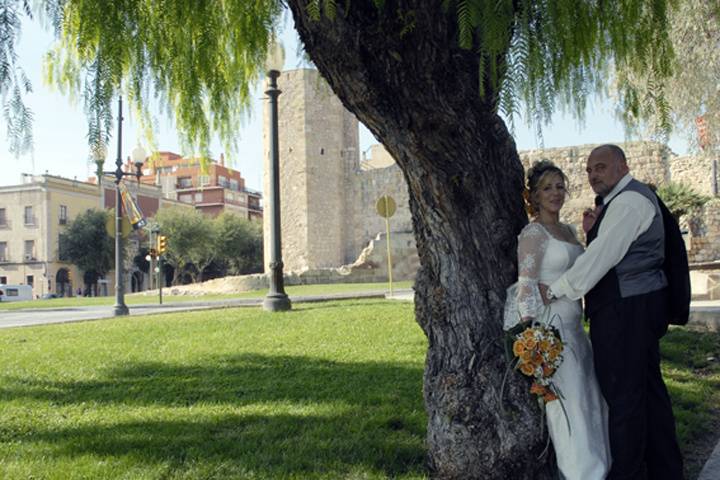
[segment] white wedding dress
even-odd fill
[[[562,364],[551,378],[562,397],[562,406],[559,400],[546,403],[546,416],[549,434],[553,443],[561,478],[571,480],[603,480],[606,476],[611,464],[607,422],[607,405],[600,392],[593,366],[592,348],[581,322],[582,309],[580,301],[573,301],[564,296],[550,304],[548,316],[539,293],[538,283],[549,285],[563,274],[583,251],[581,245],[560,240],[554,237],[539,223],[530,223],[520,232],[518,249],[519,275],[518,283],[508,290],[517,297],[508,299],[508,303],[516,300],[515,320],[509,318],[506,311],[505,325],[507,329],[521,317],[533,317],[540,320],[547,319],[558,329],[565,345]]]

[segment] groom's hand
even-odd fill
[[[539,289],[543,302],[545,305],[549,305],[551,302],[547,295],[547,292],[549,288],[549,286],[541,283],[538,284]]]

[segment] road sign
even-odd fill
[[[376,204],[376,210],[379,215],[384,218],[389,218],[393,216],[397,208],[395,200],[391,196],[387,195],[382,195],[378,200]]]
[[[393,198],[388,195],[383,195],[378,200],[376,204],[376,211],[381,217],[385,218],[386,228],[386,239],[388,263],[388,278],[390,295],[393,296],[392,267],[392,261],[391,250],[389,218],[393,216],[397,207]]]

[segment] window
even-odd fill
[[[210,179],[209,175],[200,175],[199,178],[199,182],[200,186],[210,185]]]
[[[0,276],[0,284],[5,285],[7,284],[7,277],[5,276]]]
[[[7,242],[0,242],[0,261],[5,262],[7,261]],[[0,282],[1,283],[6,283],[4,282]]]
[[[228,182],[227,178],[223,176],[219,176],[218,179],[218,184],[223,187],[227,187],[228,186]]]
[[[68,217],[67,216],[68,212],[67,210],[67,206],[63,205],[60,205],[60,211],[59,222],[62,226],[63,225],[67,224]]]
[[[199,193],[195,193],[194,199],[196,203],[199,203],[203,201],[203,194],[198,192]]]
[[[192,194],[181,194],[183,195],[179,195],[178,199],[180,202],[187,203],[192,203]]]
[[[230,189],[237,191],[239,190],[239,185],[237,180],[231,179],[230,182]]]
[[[34,284],[34,276],[32,275],[27,275],[26,280],[26,284],[30,286],[33,286]]]
[[[189,188],[193,186],[192,183],[192,178],[190,177],[178,177],[178,186],[181,188]]]
[[[5,208],[0,208],[0,226],[5,226],[7,225],[6,210]]]
[[[34,252],[35,246],[35,241],[33,240],[26,240],[24,243],[24,254],[25,260],[34,260],[35,258]]]
[[[24,213],[24,221],[25,225],[33,225],[35,224],[33,212],[33,207],[31,206],[25,206]]]
[[[68,261],[66,249],[67,250],[66,238],[65,234],[61,233],[58,238],[58,261]]]

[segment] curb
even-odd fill
[[[697,480],[716,480],[720,478],[720,440],[711,454],[709,458],[706,462]]]

